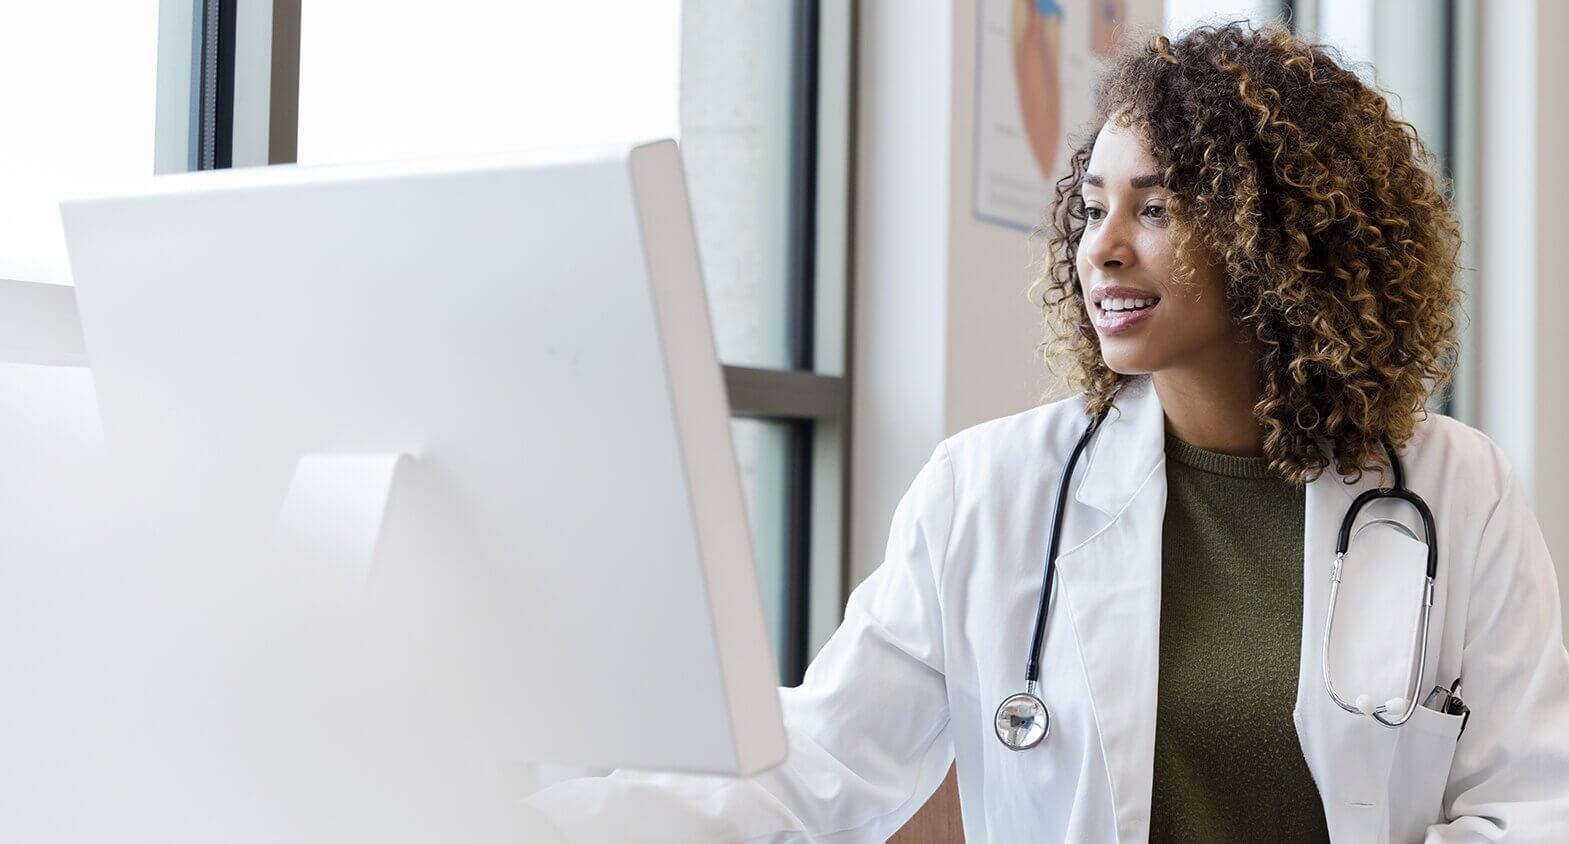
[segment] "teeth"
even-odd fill
[[[1154,305],[1157,300],[1153,298],[1107,298],[1100,303],[1103,311],[1135,310]]]

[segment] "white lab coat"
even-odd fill
[[[970,842],[1142,842],[1148,837],[1155,735],[1162,534],[1166,489],[1162,408],[1147,378],[1129,386],[1081,459],[1065,520],[1053,606],[1043,649],[1042,695],[1054,715],[1051,736],[1033,751],[1010,752],[994,737],[993,714],[1002,698],[1021,690],[1058,478],[1087,420],[1077,397],[970,428],[940,444],[894,514],[885,561],[852,595],[842,625],[811,665],[801,688],[780,690],[791,753],[786,765],[750,779],[624,773],[556,785],[528,801],[575,841],[867,842],[887,839],[924,803],[956,759],[965,833]],[[1396,730],[1335,707],[1322,686],[1320,651],[1336,533],[1354,496],[1378,483],[1376,472],[1351,487],[1330,470],[1306,488],[1304,618],[1294,721],[1335,842],[1569,842],[1569,656],[1564,647],[1556,576],[1536,520],[1505,456],[1485,435],[1445,416],[1431,415],[1402,452],[1407,486],[1425,498],[1435,516],[1440,554],[1424,690],[1463,674],[1462,692],[1473,713],[1457,744],[1460,718],[1421,707]],[[1373,612],[1354,625],[1344,597],[1335,635],[1394,642],[1345,649],[1353,673],[1360,654],[1410,653],[1410,627]],[[1357,519],[1392,516],[1422,532],[1415,510],[1374,504]],[[1392,687],[1402,687],[1407,667],[1394,658]]]

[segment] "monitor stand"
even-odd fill
[[[357,587],[366,584],[383,532],[388,502],[401,465],[411,458],[403,454],[342,454],[320,453],[300,457],[272,537],[279,550],[312,565],[338,574],[337,579]]]

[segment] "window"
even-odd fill
[[[387,4],[366,0],[339,0],[309,5],[300,23],[298,163],[305,164],[491,152],[527,146],[569,145],[676,135],[681,56],[681,2],[674,0],[605,5],[589,3],[519,3],[506,0],[450,0],[437,11],[415,14],[392,13]]]
[[[1165,0],[1165,33],[1174,38],[1185,30],[1204,24],[1220,24],[1237,20],[1247,20],[1259,25],[1267,21],[1279,21],[1289,10],[1290,0]]]
[[[840,620],[846,577],[842,551],[848,442],[848,220],[852,5],[811,0],[677,0],[621,4],[518,4],[500,0],[452,0],[436,14],[402,15],[369,0],[314,4],[302,15],[299,0],[274,0],[268,15],[221,0],[179,4],[165,0],[164,24],[188,34],[160,42],[160,93],[190,91],[180,122],[159,133],[159,162],[184,162],[191,168],[290,162],[313,164],[675,136],[681,141],[718,350],[730,392],[734,434],[767,613],[784,685],[797,684],[811,658]]]
[[[99,183],[150,174],[152,161],[159,16],[157,2],[100,2],[86,4],[10,3],[0,15],[0,79],[0,112],[7,116],[7,128],[0,137],[0,279],[66,284],[71,281],[57,205],[60,198]],[[82,26],[84,12],[92,17],[92,26]]]

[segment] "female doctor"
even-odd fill
[[[1280,29],[1231,25],[1155,41],[1116,60],[1099,89],[1097,132],[1075,151],[1052,204],[1052,259],[1036,287],[1052,333],[1047,359],[1071,361],[1076,396],[962,431],[939,445],[895,511],[885,561],[849,598],[845,620],[796,689],[781,690],[791,755],[784,766],[748,780],[623,774],[559,784],[529,801],[572,841],[884,841],[920,807],[956,761],[965,835],[970,842],[1314,841],[1359,842],[1569,841],[1569,672],[1555,571],[1514,469],[1485,434],[1422,408],[1453,362],[1457,224],[1422,143],[1354,73]],[[1330,644],[1326,635],[1338,550],[1346,551]],[[1353,506],[1362,495],[1398,486],[1426,505],[1387,496]],[[1428,548],[1436,548],[1431,604],[1422,627]]]

